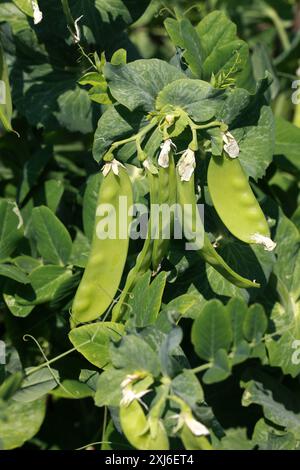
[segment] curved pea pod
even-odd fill
[[[193,175],[189,181],[181,181],[179,177],[177,179],[177,188],[178,200],[181,206],[187,203],[190,207],[195,206],[190,217],[184,217],[184,233],[185,237],[188,241],[193,243],[193,248],[197,250],[197,254],[216,270],[226,279],[238,287],[243,288],[261,287],[258,283],[249,280],[241,276],[233,270],[230,267],[216,251],[212,245],[207,235],[205,234],[204,229],[196,204],[196,198],[194,190],[194,178]],[[198,231],[197,237],[193,234]]]
[[[73,324],[94,320],[103,314],[111,304],[119,286],[127,256],[129,241],[129,229],[131,218],[121,205],[121,201],[127,204],[128,209],[133,203],[133,197],[132,186],[126,169],[120,166],[117,175],[112,171],[108,171],[101,185],[98,198],[94,231],[90,253],[86,268],[74,299],[72,310],[72,320]],[[110,238],[105,237],[111,222],[113,231]]]
[[[176,173],[173,155],[171,151],[170,154],[168,167],[160,167],[158,175],[158,199],[157,203],[160,205],[159,218],[156,237],[155,237],[153,242],[152,265],[154,271],[158,270],[161,263],[168,250],[172,234],[174,219],[174,206],[176,202]]]
[[[191,431],[185,423],[180,434],[180,437],[183,443],[186,450],[213,450],[212,446],[208,440],[205,436],[195,436]]]
[[[151,433],[150,425],[141,405],[137,400],[133,400],[128,406],[122,405],[120,407],[120,423],[125,436],[131,445],[139,450],[169,450],[169,443],[167,434],[161,421],[159,419],[156,428],[155,433]]]
[[[209,191],[215,208],[220,218],[231,233],[239,239],[247,243],[260,243],[264,245],[267,250],[271,251],[275,246],[270,237],[270,231],[265,217],[261,209],[249,184],[248,179],[238,159],[239,158],[230,158],[224,154],[221,156],[212,156],[208,168],[207,178]]]
[[[241,276],[232,269],[217,252],[212,245],[207,235],[205,233],[204,241],[204,245],[202,249],[198,251],[198,253],[204,261],[205,261],[209,264],[225,278],[233,284],[240,288],[259,288],[260,284],[256,282],[247,279]]]
[[[149,218],[147,238],[146,238],[142,249],[136,258],[136,262],[132,269],[128,273],[126,281],[118,301],[112,311],[112,317],[113,321],[117,321],[124,313],[126,309],[126,303],[128,298],[138,279],[150,268],[152,259],[153,241],[151,234],[156,229],[152,227]],[[148,171],[147,172],[150,190],[150,200],[151,204],[156,203],[157,199],[158,180],[158,176]]]
[[[181,208],[181,215],[180,215],[185,238],[192,244],[194,250],[200,249],[203,247],[204,237],[204,227],[198,210],[195,192],[194,174],[192,174],[189,181],[182,181],[177,172],[177,199]]]

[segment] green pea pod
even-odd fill
[[[72,318],[73,324],[94,320],[103,314],[107,309],[113,300],[119,286],[127,256],[129,241],[129,227],[132,220],[127,211],[122,211],[120,206],[121,196],[126,201],[128,209],[133,203],[133,197],[132,186],[128,175],[126,169],[120,166],[118,176],[112,170],[106,175],[101,185],[98,199],[95,226],[90,253],[86,268],[74,299],[72,310]],[[115,236],[104,238],[106,232],[107,226],[106,220],[111,221],[115,221]],[[100,207],[107,209],[112,208],[107,220],[107,212],[105,212],[106,217],[102,214],[97,215]]]
[[[254,195],[250,186],[246,175],[237,157],[233,159],[224,154],[221,156],[213,156],[209,164],[207,178],[209,191],[215,208],[220,218],[231,233],[239,239],[247,243],[256,243],[255,238],[256,234],[270,238],[270,233],[269,228],[265,217]]]
[[[213,450],[212,446],[208,440],[205,436],[195,436],[190,430],[186,424],[184,424],[180,435],[182,441],[186,450]]]
[[[5,61],[2,47],[0,42],[0,120],[7,131],[12,131],[11,123],[12,113],[12,103],[9,83],[7,66]]]
[[[184,234],[188,241],[193,243],[198,255],[208,263],[226,279],[238,287],[243,288],[261,287],[258,283],[249,280],[241,276],[229,267],[220,255],[216,252],[204,230],[198,210],[196,208],[191,212],[197,216],[191,217],[184,217]],[[194,182],[193,175],[189,181],[181,181],[178,175],[177,180],[177,187],[178,201],[184,212],[184,206],[188,207],[194,204],[196,207],[196,199],[194,189]],[[194,234],[197,227],[201,231],[200,236],[195,239]],[[190,233],[192,234],[192,239],[187,235]],[[187,226],[190,220],[190,227]]]
[[[153,239],[150,232],[156,229],[151,228],[150,219],[149,220],[148,233],[143,246],[142,250],[137,257],[136,262],[132,269],[129,271],[126,282],[119,299],[112,311],[112,320],[117,321],[124,313],[126,309],[126,303],[129,296],[137,281],[151,266],[153,243]],[[156,203],[157,199],[158,176],[147,170],[147,172],[150,190],[150,204]]]
[[[293,124],[298,127],[300,128],[300,102],[296,103],[298,104],[295,104],[295,108],[293,120]],[[297,92],[298,94],[299,97],[299,92]]]
[[[169,166],[165,168],[161,167],[159,168],[158,183],[158,202],[160,206],[158,232],[153,242],[152,265],[154,271],[158,270],[161,262],[168,250],[173,228],[173,220],[174,216],[172,208],[176,202],[176,173],[173,155],[170,151],[169,160]],[[166,208],[168,213],[168,214],[163,215]]]
[[[132,446],[139,450],[169,450],[169,443],[166,431],[161,421],[159,419],[155,435],[151,432],[149,423],[141,405],[137,400],[133,400],[128,406],[122,405],[120,407],[120,423],[125,436]]]
[[[204,245],[202,249],[198,251],[198,253],[202,259],[208,263],[226,279],[238,287],[243,288],[259,288],[261,284],[249,280],[241,276],[232,269],[217,252],[212,245],[207,235],[205,233],[204,241]]]
[[[195,192],[194,174],[192,174],[189,181],[182,181],[179,175],[177,171],[177,196],[178,202],[181,208],[181,216],[184,233],[185,237],[193,246],[194,251],[203,247],[204,235],[204,228],[197,206],[197,202]]]

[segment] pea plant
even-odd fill
[[[300,350],[299,164],[300,132],[299,5],[291,1],[250,1],[246,6],[234,1],[189,1],[105,0],[0,0],[0,338],[0,448],[130,450],[203,450],[298,449],[300,445],[299,402]]]

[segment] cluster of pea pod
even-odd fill
[[[115,239],[99,237],[97,230],[97,212],[96,223],[89,259],[73,303],[72,312],[72,325],[94,320],[102,315],[112,306],[112,320],[117,321],[125,314],[128,297],[139,279],[151,267],[154,273],[159,270],[161,262],[168,252],[169,240],[164,236],[165,224],[161,212],[156,228],[148,224],[148,233],[141,251],[137,257],[135,264],[129,272],[121,294],[114,300],[119,288],[127,257],[130,236]],[[241,288],[256,288],[260,285],[237,274],[219,255],[206,234],[198,211],[195,190],[194,173],[196,162],[193,142],[181,155],[176,165],[174,160],[175,146],[169,137],[163,141],[157,162],[153,162],[141,150],[139,136],[131,139],[137,142],[138,153],[149,183],[150,207],[154,204],[167,204],[171,206],[176,203],[182,208],[182,213],[189,208],[193,208],[185,219],[184,235],[187,241],[194,244],[195,253],[233,284]],[[269,227],[265,217],[253,193],[239,160],[239,145],[229,131],[222,132],[223,148],[221,155],[211,157],[208,167],[207,179],[209,191],[215,208],[223,223],[234,236],[246,243],[262,244],[267,251],[274,250],[275,244],[271,239]],[[133,189],[126,167],[115,159],[112,152],[122,141],[112,146],[105,158],[106,162],[103,168],[104,179],[101,185],[97,205],[111,204],[116,210],[116,233],[119,233],[119,197],[126,197],[128,206],[133,205]],[[128,234],[132,218],[127,214],[123,218]],[[174,221],[170,220],[171,230]],[[153,128],[153,122],[148,127]]]

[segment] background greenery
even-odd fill
[[[105,82],[90,83],[81,79],[90,68],[90,59],[104,52],[108,62],[119,48],[126,49],[128,62],[141,58],[156,58],[175,61],[182,52],[174,46],[165,29],[163,20],[184,13],[194,25],[213,10],[223,10],[236,24],[239,37],[249,43],[254,79],[264,79],[266,69],[274,79],[262,98],[271,105],[275,116],[275,146],[259,152],[255,145],[255,132],[249,144],[247,167],[255,191],[266,213],[276,226],[277,256],[256,253],[256,258],[225,232],[221,248],[222,255],[245,275],[262,281],[262,290],[248,293],[231,285],[208,267],[183,253],[180,246],[173,245],[163,274],[159,275],[147,298],[143,295],[150,279],[146,277],[135,293],[133,312],[152,308],[153,297],[159,307],[163,290],[161,324],[156,327],[167,335],[172,329],[167,320],[168,313],[175,315],[183,334],[180,353],[192,368],[209,362],[212,366],[197,375],[203,387],[207,407],[198,413],[204,421],[213,422],[219,439],[214,446],[227,449],[297,449],[300,443],[299,364],[292,364],[293,340],[300,340],[299,173],[300,125],[291,99],[299,65],[300,31],[300,7],[297,1],[195,1],[101,0],[73,0],[69,2],[73,18],[83,17],[80,22],[82,41],[76,45],[71,36],[72,25],[58,0],[39,0],[40,7],[44,14],[43,22],[35,26],[31,17],[26,15],[26,0],[10,1],[0,0],[0,37],[8,68],[13,103],[12,132],[0,127],[0,333],[7,347],[7,365],[0,365],[0,448],[24,447],[34,449],[72,449],[110,438],[116,448],[128,448],[130,444],[110,425],[105,434],[107,396],[114,391],[105,385],[112,379],[99,378],[99,369],[105,368],[108,351],[109,334],[102,330],[94,346],[79,352],[75,349],[94,333],[87,328],[69,338],[69,313],[73,297],[88,256],[93,224],[95,199],[101,180],[99,173],[100,148],[93,144],[95,130],[100,135],[117,127],[114,119],[97,128],[97,122],[110,102]],[[40,368],[23,380],[23,371],[62,355],[50,368]],[[213,321],[214,350],[202,349],[201,334],[207,339]],[[194,398],[193,378],[185,377],[185,388],[189,399]],[[142,181],[138,180],[135,189],[138,198],[143,199],[145,192]],[[167,371],[173,351],[171,347],[162,363]],[[140,344],[134,339],[131,354],[140,354]],[[273,129],[265,116],[261,128]],[[208,229],[215,216],[208,208]],[[131,246],[129,266],[138,247]],[[173,349],[178,347],[182,337],[174,339]],[[118,367],[130,370],[130,363]],[[135,326],[145,326],[140,318]],[[175,449],[183,445],[174,440]],[[112,359],[118,364],[117,352]],[[74,351],[65,355],[74,345]]]

